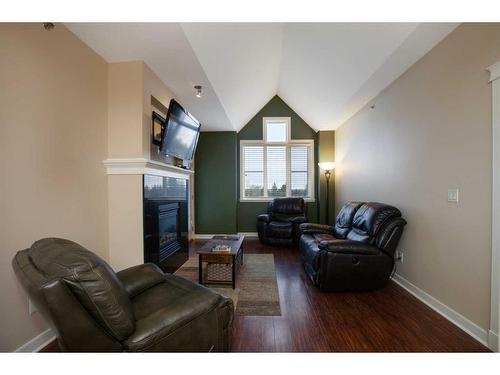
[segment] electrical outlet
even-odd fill
[[[32,302],[30,298],[28,298],[28,302],[29,314],[32,315],[36,312],[38,311],[36,305]]]
[[[396,253],[396,261],[399,261],[397,262],[403,263],[404,259],[404,255],[403,251],[397,250]]]

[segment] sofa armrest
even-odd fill
[[[332,226],[320,224],[310,223],[304,223],[300,225],[300,230],[302,234],[312,234],[321,233],[334,235],[334,229]]]
[[[257,221],[259,221],[269,223],[271,220],[271,218],[269,214],[261,214],[257,216]]]
[[[131,298],[158,284],[165,281],[165,275],[161,269],[156,265],[152,263],[145,263],[125,269],[117,273],[117,276],[123,284],[127,293]]]
[[[369,255],[377,255],[381,252],[379,249],[373,246],[359,241],[344,240],[340,240],[328,241],[320,241],[319,246],[320,249],[331,253],[344,254]]]
[[[308,220],[307,217],[303,216],[295,216],[297,217],[292,217],[288,220],[291,222],[295,224],[298,224],[307,223]]]

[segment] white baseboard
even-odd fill
[[[488,341],[488,333],[487,331],[438,300],[413,284],[398,274],[394,274],[393,279],[396,283],[434,310],[484,345],[489,347],[493,350],[490,346]]]
[[[38,352],[46,346],[56,338],[55,334],[54,334],[50,328],[49,328],[20,347],[15,350],[15,352],[27,353]]]
[[[223,233],[217,234],[201,234],[195,233],[194,235],[194,239],[210,239],[214,236],[217,235],[232,235],[230,234]],[[239,232],[238,235],[244,235],[246,239],[247,238],[256,238],[258,237],[257,232]]]
[[[488,346],[492,351],[497,352],[499,351],[499,338],[498,334],[490,330],[488,330]]]
[[[240,232],[238,234],[246,236],[244,237],[246,238],[258,238],[258,236],[257,232]]]

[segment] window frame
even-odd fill
[[[314,139],[298,140],[291,139],[291,117],[263,117],[263,131],[262,140],[240,140],[240,193],[240,202],[271,202],[275,197],[268,197],[267,194],[267,147],[286,146],[286,197],[291,197],[291,147],[296,146],[308,146],[308,196],[303,197],[306,202],[315,202],[315,185],[314,176],[315,172],[314,153]],[[264,197],[245,197],[245,159],[244,150],[245,146],[263,146],[263,179],[264,189],[263,187]],[[285,142],[267,142],[267,137],[266,126],[268,122],[286,122],[287,126],[287,137]]]

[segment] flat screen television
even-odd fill
[[[165,121],[165,125],[160,145],[160,150],[163,154],[181,159],[189,162],[193,160],[198,140],[201,125],[199,121],[182,107],[179,103],[172,99],[170,103]]]

